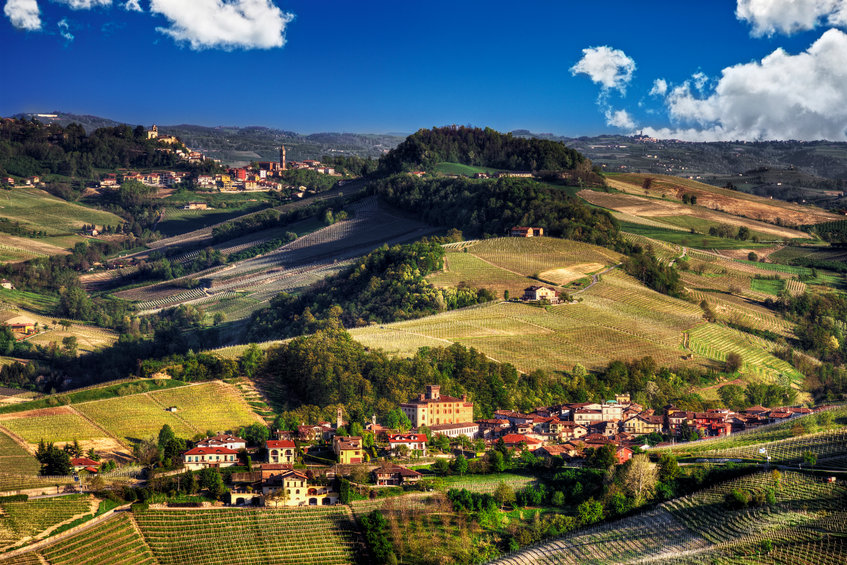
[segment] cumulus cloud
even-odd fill
[[[51,0],[54,2],[67,5],[72,9],[77,10],[86,10],[98,7],[104,7],[112,5],[112,0]]]
[[[740,20],[750,23],[752,27],[751,33],[755,36],[770,36],[776,33],[791,34],[798,32],[811,30],[823,24],[838,27],[844,27],[847,22],[847,0],[737,0],[736,17]]]
[[[64,18],[58,22],[57,26],[59,30],[60,35],[68,42],[73,41],[74,35],[70,33],[70,27],[68,22],[66,18]]]
[[[4,9],[4,14],[7,16],[14,27],[22,30],[33,31],[40,30],[42,26],[40,15],[40,11],[36,0],[7,0]]]
[[[636,124],[632,118],[626,110],[615,110],[609,106],[605,112],[606,123],[608,125],[623,129],[634,129]]]
[[[847,141],[847,61],[847,33],[832,28],[826,32],[804,52],[793,55],[779,48],[761,60],[725,68],[713,91],[707,96],[696,96],[689,81],[670,90],[666,102],[671,120],[682,127],[675,129],[645,129],[645,133],[657,136],[691,140],[782,139],[812,140],[819,139]]]
[[[652,96],[663,96],[667,93],[668,89],[668,84],[666,80],[659,78],[660,79],[655,79],[652,87],[648,94]]]
[[[157,30],[180,42],[187,42],[192,49],[199,50],[208,48],[235,49],[266,49],[283,46],[286,42],[285,33],[287,24],[293,20],[294,16],[281,10],[270,0],[196,0],[190,4],[182,0],[151,0],[150,12],[163,15],[170,23],[170,27],[158,27]]]
[[[603,89],[608,91],[614,89],[624,93],[627,85],[631,80],[636,67],[635,61],[629,57],[621,50],[605,46],[587,48],[582,50],[583,56],[570,70],[572,75],[585,74],[596,84],[600,84]]]
[[[123,4],[123,8],[128,11],[143,12],[143,10],[140,5],[139,0],[129,0]]]

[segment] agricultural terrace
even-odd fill
[[[94,497],[79,495],[72,495],[60,497],[12,502],[0,502],[0,551],[43,532],[49,528],[96,511],[98,502]]]
[[[40,466],[36,459],[26,450],[8,435],[0,430],[0,470],[5,472],[14,471],[21,474],[37,474],[40,468]],[[2,477],[0,477],[0,491],[4,490]]]
[[[610,174],[605,177],[609,187],[632,194],[657,198],[665,197],[680,200],[684,194],[697,196],[697,205],[725,212],[732,215],[745,217],[766,222],[777,218],[781,219],[784,225],[793,226],[807,225],[843,219],[842,217],[819,208],[770,199],[727,189],[720,188],[688,179],[664,175],[642,174]],[[649,189],[645,191],[643,182],[648,178],[652,179]]]
[[[151,550],[133,523],[130,514],[122,513],[111,518],[92,528],[75,535],[47,548],[39,553],[52,565],[97,565],[105,563],[112,564],[140,565],[157,564]]]
[[[121,218],[111,213],[90,208],[63,200],[39,189],[15,188],[11,190],[4,190],[0,196],[0,217],[19,222],[24,228],[39,232],[45,232],[47,236],[36,241],[68,249],[85,238],[77,234],[84,224],[107,225],[117,226],[124,223]]]
[[[575,563],[666,562],[677,563],[732,562],[743,557],[756,563],[763,543],[769,540],[773,549],[770,555],[779,555],[778,563],[843,563],[847,555],[847,546],[843,542],[847,487],[797,473],[783,472],[778,475],[762,472],[723,483],[692,495],[667,502],[657,508],[620,520],[603,524],[519,551],[494,562],[512,565],[542,563]],[[726,495],[736,489],[764,495],[772,489],[774,498],[771,504],[732,509],[725,503]]]
[[[500,483],[504,483],[510,487],[516,492],[525,488],[536,484],[536,478],[532,476],[519,475],[510,473],[495,473],[486,475],[470,475],[460,476],[454,475],[443,477],[445,488],[465,489],[474,492],[489,493],[493,493],[497,488]]]
[[[786,239],[807,239],[811,237],[808,233],[719,212],[706,207],[686,205],[674,200],[641,197],[628,194],[601,192],[587,189],[579,192],[579,196],[591,204],[637,217],[650,219],[660,223],[671,229],[680,228],[707,234],[712,227],[729,226],[736,228],[743,226],[750,229],[750,235],[763,240]]]
[[[163,565],[191,563],[218,564],[243,563],[260,563],[286,565],[315,564],[346,564],[356,561],[359,549],[355,526],[346,507],[317,508],[188,510],[149,510],[136,514],[136,520],[157,561]]]
[[[704,365],[710,362],[707,358],[683,359],[688,353],[682,348],[683,332],[702,322],[702,312],[697,305],[654,292],[617,269],[604,275],[600,282],[579,295],[580,302],[543,308],[515,302],[504,302],[448,312],[420,319],[351,330],[351,335],[366,346],[384,349],[390,353],[409,355],[421,346],[456,342],[474,347],[500,362],[512,362],[520,371],[529,372],[535,369],[560,370],[579,363],[590,369],[600,369],[615,359],[634,359],[649,355],[662,365]]]

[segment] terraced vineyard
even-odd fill
[[[0,502],[0,550],[32,537],[53,526],[60,524],[77,516],[91,513],[96,507],[96,498],[82,495],[70,495],[61,497],[14,502]]]
[[[253,412],[236,390],[232,386],[218,382],[212,382],[154,392],[149,394],[161,407],[174,406],[178,408],[177,416],[196,429],[202,432],[207,430],[218,431],[232,430],[237,427],[262,421]]]
[[[334,507],[330,508],[302,508],[239,510],[222,509],[206,510],[150,510],[137,514],[137,522],[156,559],[163,565],[192,563],[215,564],[245,563],[290,565],[309,564],[345,564],[355,562],[360,551],[354,524],[347,508]]]
[[[152,565],[158,563],[151,550],[132,522],[130,514],[122,513],[105,521],[93,528],[84,531],[47,548],[40,553],[53,565],[99,565],[107,563],[117,565]]]
[[[490,475],[480,475],[460,477],[461,476],[453,476],[445,477],[444,481],[447,488],[466,489],[470,491],[488,493],[493,493],[501,482],[506,484],[512,488],[516,492],[528,486],[533,485],[537,482],[535,477],[510,474],[492,474]]]
[[[847,556],[847,514],[844,510],[847,499],[847,488],[798,473],[783,472],[778,482],[771,473],[758,473],[727,482],[689,496],[667,502],[656,508],[631,517],[597,526],[527,548],[494,562],[503,564],[520,565],[560,563],[797,563],[779,560],[794,556],[808,556],[806,563],[843,563]],[[725,495],[735,489],[764,493],[768,489],[774,489],[775,504],[732,510],[724,503]],[[760,554],[762,543],[768,540],[775,550],[767,556]]]
[[[840,467],[844,464],[840,459],[847,451],[847,429],[838,430],[815,433],[771,442],[732,447],[715,447],[695,452],[699,457],[720,458],[738,458],[765,462],[769,455],[771,464],[789,464],[796,465],[803,462],[804,454],[811,453],[816,455],[819,467],[830,468],[829,458],[835,458],[835,467]]]
[[[39,471],[40,466],[36,459],[26,450],[6,434],[0,431],[0,473],[7,472],[13,472],[26,475],[35,474]],[[5,490],[2,476],[0,476],[0,491]]]
[[[114,436],[128,443],[147,439],[151,437],[156,437],[163,425],[168,424],[179,437],[191,437],[200,431],[188,425],[175,414],[165,411],[163,406],[157,403],[145,393],[121,398],[108,399],[78,404],[74,406],[79,412],[97,423]]]
[[[6,428],[29,443],[36,444],[41,440],[59,442],[71,442],[76,439],[81,441],[104,437],[104,433],[68,406],[8,414],[0,417],[0,425]]]

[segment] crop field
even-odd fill
[[[157,563],[150,548],[134,526],[130,514],[123,513],[114,516],[93,528],[84,531],[50,546],[40,552],[51,565],[98,565],[102,564],[153,565]]]
[[[686,352],[682,349],[682,332],[701,322],[702,313],[696,305],[659,294],[643,287],[630,277],[615,270],[603,276],[601,282],[579,295],[582,302],[543,308],[513,302],[493,304],[449,312],[416,320],[350,330],[353,336],[367,346],[407,352],[421,346],[455,342],[474,347],[494,359],[515,364],[519,370],[528,372],[534,369],[557,370],[568,369],[578,362],[588,368],[599,369],[615,359],[632,359],[651,354],[658,362],[673,365],[702,363],[706,360],[683,361]]]
[[[13,413],[0,416],[0,426],[4,427],[30,444],[37,444],[42,438],[46,441],[65,442],[91,440],[104,437],[104,433],[68,406],[44,409]]]
[[[28,474],[17,474],[12,468],[5,471],[0,471],[0,492],[8,492],[14,494],[19,490],[24,489],[42,489],[41,494],[58,494],[63,486],[75,483],[74,482],[73,476],[44,476]]]
[[[842,217],[819,208],[775,200],[721,188],[684,178],[664,175],[644,174],[610,174],[606,179],[610,186],[620,191],[641,196],[665,197],[680,200],[684,194],[696,195],[698,206],[719,210],[732,215],[743,216],[756,220],[765,221],[781,218],[785,225],[807,225],[840,220]],[[643,186],[644,180],[649,177],[653,179],[650,189],[645,193]]]
[[[807,233],[727,214],[701,206],[689,206],[674,200],[653,197],[647,198],[630,194],[608,193],[589,190],[582,190],[578,195],[590,203],[601,207],[670,224],[679,228],[694,229],[702,234],[708,233],[710,228],[723,225],[734,227],[744,226],[750,228],[751,234],[763,239],[788,238],[788,239],[811,238]]]
[[[730,352],[738,353],[743,359],[742,372],[764,382],[775,382],[784,386],[791,384],[798,385],[804,381],[804,377],[788,363],[772,355],[768,349],[773,345],[766,340],[725,326],[705,323],[688,331],[690,349],[697,354],[714,360],[723,361]]]
[[[689,294],[698,304],[704,300],[708,302],[720,321],[726,321],[762,330],[768,330],[785,337],[793,337],[793,331],[789,322],[765,307],[745,297],[733,295],[723,291],[689,290]],[[691,279],[687,277],[682,278],[687,282]]]
[[[13,472],[23,474],[34,474],[38,473],[40,466],[38,462],[32,455],[6,434],[0,431],[0,469],[4,472]],[[2,477],[0,479],[0,491],[4,490]]]
[[[70,495],[61,497],[14,502],[0,502],[0,550],[28,538],[36,535],[50,527],[61,523],[74,517],[92,512],[94,498],[89,496],[77,495]]]
[[[751,279],[751,290],[776,296],[785,288],[786,282],[784,279],[755,279]]]
[[[831,484],[797,473],[783,472],[778,481],[769,473],[758,473],[723,483],[692,495],[667,502],[658,507],[636,515],[583,530],[519,551],[494,562],[513,565],[557,563],[709,563],[843,563],[847,555],[847,546],[844,542],[847,488],[840,484]],[[773,488],[775,504],[734,510],[725,505],[724,497],[734,489],[763,492]],[[770,540],[774,549],[768,557],[759,555],[761,543]],[[797,562],[787,556],[806,557]],[[770,559],[775,554],[783,559]]]
[[[755,243],[744,241],[682,231],[678,231],[670,227],[666,229],[646,226],[639,223],[630,223],[623,220],[620,224],[620,229],[627,234],[634,234],[669,243],[693,248],[731,250],[741,249],[750,250],[765,247],[769,245],[765,243]]]
[[[802,435],[785,439],[730,447],[722,447],[720,443],[703,447],[712,447],[695,452],[698,457],[723,458],[738,458],[766,462],[769,455],[770,462],[776,464],[790,464],[795,465],[803,462],[803,457],[806,452],[814,453],[818,459],[818,467],[829,468],[828,459],[842,457],[847,451],[847,428]],[[841,467],[840,463],[836,462],[836,466]],[[760,452],[764,448],[764,453]]]
[[[96,422],[114,436],[126,442],[131,443],[156,437],[164,424],[170,425],[176,434],[181,437],[191,437],[200,431],[189,426],[175,414],[165,411],[164,407],[156,402],[146,394],[139,394],[120,398],[108,399],[78,404],[74,407],[81,413]]]
[[[443,270],[427,276],[427,281],[437,287],[457,287],[461,281],[473,287],[482,287],[490,289],[498,296],[503,296],[503,291],[508,290],[512,296],[521,296],[526,287],[539,284],[539,282],[489,263],[471,253],[446,251]]]
[[[553,269],[567,267],[573,265],[599,264],[601,268],[619,263],[623,256],[611,250],[579,242],[546,237],[538,238],[509,238],[482,239],[467,248],[469,253],[499,267],[525,276],[529,276]],[[592,270],[600,270],[596,267]]]
[[[231,430],[237,427],[262,421],[253,412],[236,390],[230,385],[219,382],[210,382],[197,385],[155,392],[148,395],[163,407],[175,405],[178,409],[177,416],[199,431],[204,432],[208,430],[217,431]]]
[[[68,202],[39,189],[25,189],[18,188],[0,193],[0,216],[19,222],[28,229],[45,232],[51,236],[64,236],[74,234],[79,231],[84,224],[109,225],[116,226],[123,223],[122,219],[111,213]],[[81,241],[82,237],[75,236],[69,239],[63,247],[71,247],[74,240]]]
[[[215,564],[254,563],[288,565],[311,564],[347,564],[357,561],[359,549],[356,531],[348,509],[339,507],[324,508],[297,508],[242,510],[150,510],[135,515],[138,524],[157,561],[163,565],[191,563]]]
[[[519,475],[507,473],[500,474],[457,476],[452,476],[444,477],[444,482],[447,488],[466,489],[470,491],[488,493],[493,493],[501,482],[506,484],[512,488],[516,492],[528,486],[533,485],[537,482],[535,477]]]
[[[164,219],[158,224],[156,229],[165,237],[169,237],[204,228],[253,212],[262,210],[268,207],[262,202],[252,202],[236,208],[216,208],[205,210],[185,210],[180,207],[166,209]]]
[[[54,312],[58,304],[58,297],[47,296],[37,293],[18,290],[6,289],[0,288],[0,302],[19,308],[25,309],[31,312],[45,314]]]
[[[107,347],[117,341],[118,337],[117,333],[111,330],[73,321],[71,325],[66,329],[56,323],[61,319],[55,316],[47,316],[14,307],[12,310],[23,316],[31,319],[39,325],[40,332],[26,339],[31,343],[45,346],[52,342],[56,343],[61,346],[62,338],[72,336],[77,338],[78,350],[80,354],[90,352]],[[46,307],[51,301],[43,300],[40,305]],[[10,302],[17,299],[20,295],[10,296]],[[3,291],[8,292],[17,293],[17,291]],[[0,294],[0,299],[4,295]]]

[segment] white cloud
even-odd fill
[[[228,50],[241,48],[245,49],[282,47],[285,43],[285,28],[294,16],[281,10],[270,0],[195,0],[189,3],[184,0],[151,0],[150,11],[164,16],[170,23],[170,27],[158,27],[158,31],[170,36],[179,42],[187,42],[192,49],[220,48]]]
[[[826,32],[804,52],[794,55],[778,49],[761,60],[725,68],[712,93],[706,97],[696,97],[689,82],[671,89],[666,98],[669,114],[673,122],[683,126],[677,129],[658,129],[645,128],[645,132],[656,136],[691,140],[780,139],[814,140],[819,139],[847,141],[847,59],[847,34],[832,28]]]
[[[654,80],[653,86],[648,94],[652,96],[663,96],[667,93],[668,89],[668,84],[666,80],[660,78]]]
[[[740,20],[750,23],[752,27],[751,33],[755,36],[770,36],[777,32],[790,35],[796,32],[811,30],[823,24],[838,27],[844,27],[847,22],[847,0],[737,0],[736,17]]]
[[[127,11],[144,12],[140,5],[139,0],[129,0],[124,3],[122,7]]]
[[[623,51],[606,46],[583,48],[583,58],[570,69],[571,75],[586,74],[595,83],[601,85],[604,90],[618,89],[622,94],[631,80],[636,66],[634,60],[627,56]]]
[[[607,125],[613,126],[619,128],[632,130],[631,129],[635,128],[635,122],[626,110],[615,110],[612,108],[606,108],[605,115]]]
[[[70,33],[69,24],[66,18],[64,18],[58,22],[57,26],[59,30],[60,35],[68,42],[73,41],[74,35]]]
[[[54,2],[68,5],[71,9],[78,10],[86,10],[98,7],[104,7],[112,5],[112,0],[51,0]]]
[[[702,92],[706,85],[709,79],[707,75],[701,72],[698,72],[691,76],[695,87],[698,90]]]
[[[36,0],[7,0],[4,9],[4,14],[7,16],[14,27],[20,29],[30,31],[40,30],[41,26],[40,11]]]

